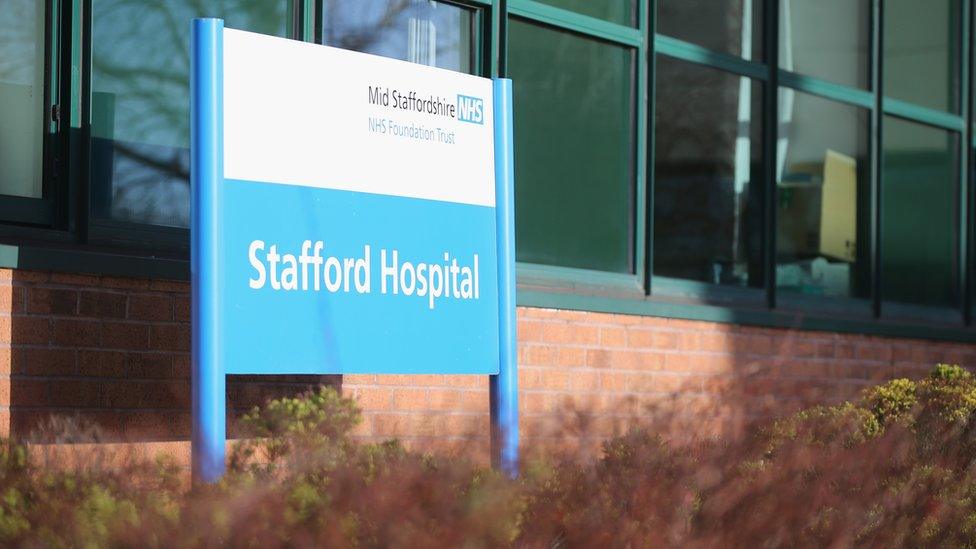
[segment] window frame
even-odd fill
[[[763,59],[749,60],[655,33],[657,0],[637,0],[637,27],[597,19],[535,0],[440,0],[476,11],[476,71],[483,76],[507,76],[508,22],[512,17],[636,50],[634,144],[633,273],[622,274],[528,263],[517,263],[518,305],[690,319],[751,325],[976,342],[976,225],[970,221],[976,216],[976,144],[973,87],[973,0],[961,0],[959,112],[941,111],[883,96],[883,30],[884,0],[870,0],[869,90],[851,87],[779,68],[779,0],[754,0],[756,9],[763,9]],[[659,54],[763,82],[763,244],[764,288],[755,292],[653,276],[654,148],[654,78]],[[788,300],[776,291],[776,187],[775,174],[779,91],[781,87],[869,110],[871,294],[867,315],[861,307],[841,303],[825,308]],[[49,94],[58,98],[60,124],[45,152],[45,174],[53,171],[51,206],[27,206],[36,211],[22,220],[23,203],[0,196],[0,266],[6,267],[131,276],[188,279],[188,230],[139,224],[93,222],[90,165],[91,0],[48,0],[51,17],[56,15],[58,30],[49,37]],[[936,321],[893,315],[882,299],[881,221],[883,118],[888,115],[960,134],[958,226],[960,307],[947,311],[926,307]],[[314,42],[323,31],[317,17],[322,0],[293,0],[291,35]]]

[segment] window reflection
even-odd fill
[[[762,186],[761,87],[748,78],[660,56],[658,62],[656,109],[654,204],[654,271],[656,275],[710,283],[738,286],[762,286],[761,252]]]
[[[777,285],[780,289],[804,294],[849,297],[870,297],[869,245],[870,222],[867,210],[869,202],[868,147],[869,115],[867,110],[782,88],[779,93],[780,131],[778,144],[777,185]]]
[[[886,0],[884,7],[884,94],[890,97],[919,104],[926,107],[949,111],[959,111],[961,20],[960,0]]]
[[[0,194],[38,198],[42,196],[43,139],[45,114],[44,64],[44,50],[45,22],[44,3],[36,0],[4,0],[0,9]]]
[[[474,49],[472,45],[473,12],[456,6],[425,0],[324,0],[322,10],[323,44],[468,73],[473,72]]]
[[[762,60],[762,17],[764,0],[657,0],[657,32],[696,44],[710,49],[758,61]]]
[[[189,24],[193,17],[222,17],[227,27],[283,36],[286,28],[288,0],[176,0],[156,1],[134,0],[92,0],[92,140],[93,204],[97,217],[121,221],[185,227],[189,224]]]
[[[635,50],[520,20],[510,20],[510,72],[514,82],[516,204],[517,260],[526,262],[622,273],[634,273],[633,251],[635,138]]]
[[[959,302],[958,264],[959,136],[955,133],[887,116],[884,121],[883,142],[882,225],[882,295],[887,301],[918,305],[953,307]]]
[[[869,85],[869,56],[870,48],[871,0],[780,0],[780,39],[779,66],[784,69],[821,78],[842,84],[867,89]]]

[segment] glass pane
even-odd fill
[[[633,50],[512,19],[510,26],[509,72],[516,83],[514,90],[516,157],[516,230],[519,261],[619,272],[633,272],[632,241],[633,230],[635,143],[634,94],[635,55]]]
[[[36,0],[4,0],[0,12],[0,194],[40,198],[42,194],[43,141],[45,113],[45,69],[44,52],[45,22],[44,3]]]
[[[657,32],[696,44],[714,50],[758,61],[762,59],[762,0],[658,0],[657,23]]]
[[[867,89],[870,85],[869,63],[871,16],[871,0],[780,0],[780,53],[779,66],[784,69],[821,78],[849,86]]]
[[[884,7],[884,59],[883,82],[885,95],[936,109],[948,111],[959,111],[961,16],[959,0],[886,0]]]
[[[870,298],[870,190],[868,137],[870,114],[868,110],[781,88],[779,95],[780,131],[778,145],[777,184],[777,286],[781,290],[813,295]]]
[[[92,138],[93,202],[96,216],[122,221],[186,227],[189,221],[189,93],[188,89],[190,20],[195,17],[223,17],[227,27],[284,36],[288,25],[288,0],[173,0],[148,2],[141,0],[92,0]]]
[[[653,262],[655,275],[712,283],[740,286],[762,286],[761,232],[762,228],[762,182],[761,85],[747,78],[660,56],[658,60],[656,99]]]
[[[323,42],[328,45],[469,73],[474,71],[475,50],[472,40],[474,12],[456,6],[423,0],[324,0],[322,10]]]
[[[883,136],[882,239],[882,267],[883,297],[887,300],[911,304],[939,306],[956,306],[959,299],[958,268],[958,223],[959,139],[958,134],[891,117],[885,117]]]
[[[602,0],[598,1],[590,0],[540,0],[543,2],[560,8],[577,12],[581,14],[607,20],[619,24],[637,26],[637,0]]]

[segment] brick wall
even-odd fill
[[[759,415],[791,409],[811,401],[837,401],[852,397],[868,384],[896,376],[920,376],[937,361],[976,365],[976,346],[819,332],[781,330],[659,318],[524,308],[518,310],[521,420],[524,440],[594,442],[644,420],[667,421],[676,432],[728,432]],[[189,434],[189,317],[188,284],[181,282],[0,270],[0,435],[26,436],[50,414],[85,417],[102,425],[109,440],[184,440]],[[232,416],[271,397],[297,393],[320,382],[335,385],[359,400],[365,415],[358,434],[368,439],[395,437],[426,448],[460,448],[478,452],[487,448],[488,382],[484,376],[433,376],[351,375],[347,376],[232,376],[228,381],[228,400]]]

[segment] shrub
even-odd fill
[[[604,442],[602,456],[592,462],[538,460],[526,465],[522,479],[513,480],[463,460],[410,452],[394,441],[377,444],[358,443],[349,435],[361,418],[353,402],[326,388],[298,398],[279,399],[247,414],[241,421],[252,437],[233,450],[228,474],[219,485],[187,487],[172,462],[133,462],[115,469],[94,463],[71,468],[46,468],[31,460],[24,446],[6,440],[0,447],[0,544],[31,546],[395,546],[536,547],[689,545],[693,546],[858,545],[976,546],[976,447],[972,424],[976,403],[976,379],[960,367],[940,365],[919,381],[899,379],[871,388],[857,401],[810,408],[769,424],[742,440],[706,440],[679,446],[646,427]],[[56,440],[76,440],[78,435],[64,435]]]

